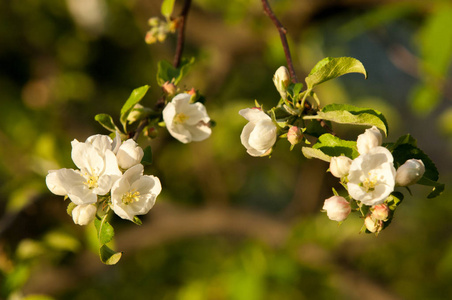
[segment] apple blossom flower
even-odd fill
[[[275,144],[277,136],[277,128],[270,117],[261,110],[257,108],[252,109],[248,108],[239,111],[238,113],[250,122],[244,126],[241,135],[241,142],[251,156],[264,156],[270,154],[273,146]]]
[[[97,195],[104,195],[108,193],[113,183],[121,176],[121,172],[118,167],[116,156],[111,150],[112,145],[112,141],[108,136],[96,135],[88,138],[84,144],[76,140],[72,141],[72,151],[71,155],[75,165],[81,170],[68,169],[50,170],[46,178],[46,182],[47,186],[52,193],[63,196],[68,196],[73,203],[77,205],[88,204],[97,202]]]
[[[396,185],[401,186],[406,186],[414,184],[422,177],[425,172],[425,168],[424,163],[420,160],[413,159],[409,159],[401,166],[397,169],[396,176]]]
[[[393,157],[389,150],[383,147],[376,147],[369,150],[369,152],[361,155],[352,161],[348,177],[349,181],[347,185],[350,196],[366,205],[371,206],[383,203],[394,189],[395,183],[395,176],[396,172],[393,163]]]
[[[389,208],[386,204],[382,203],[374,206],[371,208],[372,215],[375,219],[385,221],[388,219],[389,213],[390,212]]]
[[[357,139],[357,145],[358,151],[360,154],[364,154],[368,153],[370,149],[377,147],[382,145],[382,136],[380,132],[376,126],[371,127],[373,128],[367,129],[366,129],[364,133],[359,135]]]
[[[147,214],[155,202],[157,197],[161,191],[161,185],[160,181],[157,177],[148,175],[143,175],[143,166],[140,163],[127,170],[120,179],[115,182],[112,188],[111,193],[112,209],[118,216],[124,219],[133,220],[134,216]]]
[[[342,178],[348,175],[352,161],[351,159],[345,156],[339,156],[337,157],[331,157],[330,165],[329,168],[332,175],[338,178]]]
[[[116,155],[119,167],[125,170],[131,167],[140,163],[143,157],[144,153],[143,149],[132,139],[128,139],[121,144]]]
[[[291,126],[287,134],[287,138],[291,145],[295,145],[301,142],[303,135],[299,127],[295,126]]]
[[[95,205],[89,204],[84,204],[82,205],[77,205],[72,211],[72,215],[74,223],[80,225],[86,225],[93,221],[95,217],[97,211],[97,207]]]
[[[327,199],[326,199],[324,203],[323,208],[327,213],[328,218],[331,220],[340,222],[345,220],[347,218],[351,211],[351,207],[349,202],[343,197],[339,196],[333,196]]]
[[[211,129],[208,124],[210,119],[203,104],[198,102],[194,103],[190,103],[191,96],[185,92],[177,95],[167,104],[162,113],[164,121],[168,130],[173,137],[183,143],[188,143],[192,141],[201,141],[207,139],[211,134]]]
[[[372,233],[379,233],[383,228],[383,221],[375,218],[370,214],[368,214],[365,219],[364,222],[365,225],[368,231],[369,231]]]
[[[278,68],[273,77],[273,81],[275,86],[283,99],[287,99],[287,87],[289,86],[290,82],[290,77],[289,72],[287,68],[283,66],[282,66]]]

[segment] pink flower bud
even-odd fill
[[[378,233],[382,230],[383,226],[383,222],[384,221],[375,219],[371,214],[368,214],[365,219],[364,223],[368,231],[372,232],[373,233]]]
[[[397,169],[396,176],[395,181],[396,179],[396,185],[401,186],[406,186],[414,184],[422,177],[425,171],[425,167],[422,161],[423,160],[409,159],[401,166]]]
[[[167,81],[162,86],[163,91],[167,94],[171,96],[175,94],[177,91],[177,89],[175,85],[174,84]]]
[[[327,213],[328,218],[331,220],[337,221],[339,222],[343,221],[347,218],[351,211],[351,207],[349,202],[343,197],[339,196],[333,196],[325,200],[323,208]]]
[[[330,166],[329,168],[332,175],[338,178],[341,178],[347,176],[349,172],[352,161],[351,159],[345,156],[339,156],[337,157],[332,157],[330,162]]]
[[[386,221],[389,215],[389,211],[390,211],[387,205],[385,204],[380,204],[372,207],[372,215],[375,219],[379,220]]]
[[[292,126],[289,130],[287,134],[287,138],[291,145],[295,145],[301,142],[303,136],[301,130],[296,126]]]

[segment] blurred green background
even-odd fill
[[[144,43],[148,17],[159,16],[161,1],[154,0],[1,0],[0,9],[0,299],[140,299],[446,299],[452,297],[452,194],[448,188],[452,182],[452,89],[450,68],[452,56],[452,5],[450,1],[330,0],[287,0],[271,1],[273,8],[286,28],[298,76],[303,79],[317,61],[327,56],[351,56],[360,60],[369,72],[368,81],[357,75],[348,75],[319,87],[317,91],[323,104],[335,102],[371,107],[382,111],[388,119],[390,133],[386,141],[394,142],[401,134],[411,133],[437,166],[446,190],[440,198],[426,199],[428,188],[413,188],[413,196],[407,195],[391,226],[377,237],[358,233],[363,223],[360,218],[350,218],[339,227],[320,211],[324,200],[332,195],[331,186],[339,189],[337,180],[327,173],[328,164],[303,158],[299,146],[289,153],[289,142],[279,141],[271,158],[251,158],[240,143],[240,133],[246,121],[237,114],[240,109],[253,106],[255,98],[269,108],[277,103],[279,96],[272,82],[273,73],[285,60],[277,31],[264,13],[259,0],[193,0],[187,24],[185,57],[194,56],[197,62],[181,85],[189,89],[194,87],[206,96],[208,113],[217,123],[210,140],[184,145],[173,139],[162,128],[159,138],[151,142],[155,161],[146,171],[161,178],[163,191],[141,227],[117,218],[112,221],[116,231],[116,249],[125,253],[117,266],[104,266],[98,259],[93,228],[76,226],[66,212],[67,203],[47,190],[44,179],[49,169],[72,168],[70,143],[74,138],[82,141],[92,134],[108,134],[93,118],[97,113],[108,113],[117,119],[122,105],[134,88],[147,84],[152,88],[141,103],[151,107],[162,93],[155,80],[157,62],[162,59],[172,60],[175,49],[175,37],[151,46]],[[333,129],[343,138],[354,139],[364,128],[354,129],[338,126]],[[176,13],[180,12],[182,1],[176,1]]]

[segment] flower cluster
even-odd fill
[[[118,134],[114,141],[107,135],[93,135],[84,142],[72,141],[72,151],[71,155],[77,170],[64,168],[50,171],[46,178],[46,185],[52,193],[69,198],[73,204],[72,215],[75,224],[86,225],[94,219],[101,203],[105,206],[112,209],[118,216],[124,219],[133,220],[136,215],[146,214],[152,207],[161,191],[160,180],[154,176],[143,175],[143,167],[140,163],[144,153],[141,147],[132,139],[121,142]]]
[[[358,136],[356,144],[359,156],[352,160],[348,157],[344,156],[332,157],[330,163],[330,172],[336,177],[341,179],[341,182],[348,191],[349,197],[349,202],[344,197],[334,196],[325,201],[323,208],[327,213],[328,217],[332,220],[341,222],[345,220],[351,212],[352,202],[354,201],[365,218],[364,226],[368,231],[377,233],[382,230],[391,212],[387,204],[391,199],[390,195],[394,190],[396,186],[407,186],[416,183],[423,175],[425,171],[425,167],[422,160],[410,159],[396,170],[394,164],[394,159],[392,153],[386,148],[382,146],[382,136],[379,130],[374,126],[372,128],[366,129],[364,133]],[[363,205],[367,207],[367,213],[364,215]]]
[[[167,20],[163,21],[156,17],[154,17],[149,19],[148,23],[151,28],[146,34],[145,38],[145,42],[148,44],[152,44],[157,42],[163,42],[166,38],[166,36],[170,33],[174,33],[177,27],[177,25],[176,21]]]

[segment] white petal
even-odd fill
[[[269,116],[259,109],[255,108],[249,109],[251,108],[247,108],[239,111],[239,114],[243,116],[246,119],[251,122],[257,122],[261,120],[271,120],[271,118]]]
[[[104,160],[100,155],[98,151],[93,145],[84,143],[78,143],[73,146],[71,154],[73,160],[75,164],[83,173],[94,174],[100,174],[103,170],[105,166]]]
[[[51,192],[57,195],[64,196],[68,194],[68,190],[74,185],[79,184],[83,184],[84,179],[79,172],[72,169],[61,169],[59,170],[53,170],[49,171],[49,173],[46,177],[46,184]]]
[[[257,150],[267,150],[273,146],[276,140],[276,127],[271,121],[267,120],[263,120],[256,123],[255,129],[251,132],[249,140],[249,145],[253,148]]]
[[[104,153],[107,149],[112,151],[112,141],[110,137],[106,135],[102,135],[99,134],[88,137],[85,143],[90,144],[92,144],[95,148],[99,150],[100,153]]]

